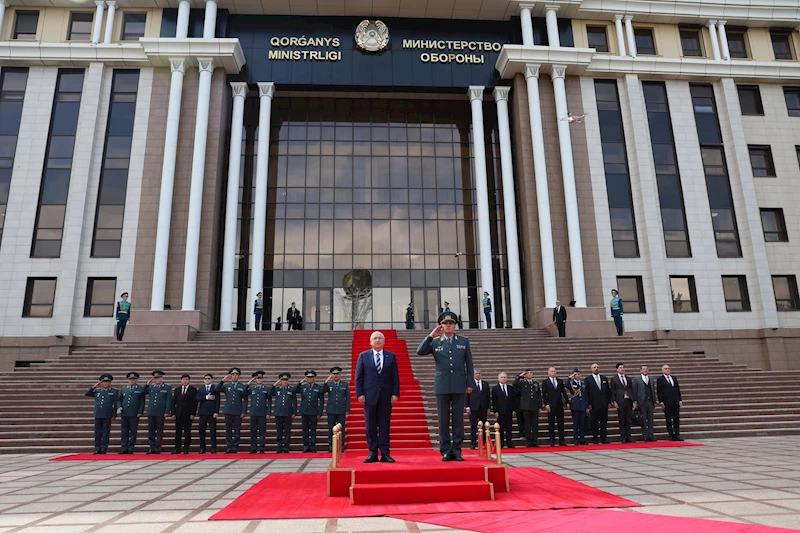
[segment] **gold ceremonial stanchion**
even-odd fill
[[[499,423],[495,423],[494,427],[495,431],[496,458],[498,465],[502,465],[501,437],[500,432],[500,427]]]
[[[337,468],[339,462],[341,458],[342,450],[341,435],[342,428],[341,424],[336,424],[333,429],[333,440],[332,463],[332,468]]]
[[[483,421],[478,420],[477,426],[478,444],[479,442],[478,451],[478,457],[485,457],[485,448],[483,438]]]
[[[487,459],[491,459],[492,440],[490,426],[490,424],[487,420],[484,424],[484,433],[486,456]]]

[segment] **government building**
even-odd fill
[[[568,336],[614,335],[608,302],[613,288],[623,297],[625,333],[770,369],[800,369],[800,297],[797,282],[800,263],[800,5],[789,0],[549,0],[539,3],[504,0],[170,0],[157,7],[145,0],[0,0],[0,366],[65,353],[74,347],[106,343],[113,334],[115,303],[127,291],[134,309],[126,340],[189,340],[195,331],[254,329],[253,301],[263,292],[264,329],[286,328],[286,310],[295,301],[306,330],[405,328],[409,304],[418,330],[432,329],[443,307],[457,312],[462,328],[485,328],[483,292],[490,296],[496,328],[550,328],[556,300],[568,307]]]

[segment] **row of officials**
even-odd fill
[[[263,384],[265,372],[256,370],[248,384],[240,381],[241,370],[234,367],[219,383],[213,384],[213,374],[205,374],[202,387],[193,387],[188,374],[181,375],[181,385],[173,387],[163,382],[164,372],[154,371],[146,385],[138,384],[139,373],[127,373],[128,384],[118,390],[112,387],[113,375],[102,373],[98,382],[86,392],[86,397],[94,397],[95,454],[107,454],[111,422],[120,417],[121,454],[134,454],[140,417],[147,417],[149,454],[161,454],[165,420],[171,418],[175,423],[175,444],[172,454],[188,454],[192,439],[192,422],[199,418],[199,453],[217,453],[216,423],[219,416],[221,395],[225,394],[226,400],[222,413],[225,421],[226,454],[237,454],[239,449],[242,419],[249,414],[251,431],[250,454],[265,453],[266,420],[271,416],[275,419],[277,434],[277,453],[289,453],[292,420],[299,414],[302,420],[303,452],[316,453],[317,422],[323,414],[324,397],[327,393],[328,445],[332,445],[333,427],[338,423],[345,425],[346,413],[350,411],[350,393],[348,383],[340,379],[342,369],[337,366],[330,369],[330,376],[321,384],[315,382],[317,374],[314,370],[306,371],[304,379],[295,385],[288,384],[291,376],[288,372],[281,373],[274,385]]]

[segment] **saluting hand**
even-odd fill
[[[100,387],[101,383],[99,380],[92,388],[95,389]]]
[[[229,374],[227,375],[223,378],[224,383],[225,382],[226,382],[230,380],[231,378],[231,374]]]
[[[326,378],[325,383],[327,383],[333,378],[333,374],[329,375],[327,379]]]
[[[430,336],[436,338],[434,337],[440,336],[444,329],[443,325],[439,325],[431,332]]]

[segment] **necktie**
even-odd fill
[[[210,388],[207,384],[206,389],[206,394],[208,395],[210,391]]]
[[[673,384],[672,380],[670,376],[667,377],[667,378],[670,385],[671,386],[673,386]]]
[[[186,393],[186,387],[183,387],[182,390],[182,395],[183,397]]]
[[[622,375],[621,378],[622,382],[624,387],[627,387],[627,383],[624,375]]]
[[[553,383],[554,389],[557,385],[556,384],[556,381],[554,377],[552,380],[551,378],[552,385]]]
[[[506,397],[507,395],[506,386],[504,385],[502,386],[504,394]]]
[[[479,392],[482,392],[482,388],[481,381],[477,381],[479,382],[476,384],[478,384]]]
[[[375,356],[375,363],[378,375],[379,374],[381,374],[382,370],[382,366],[381,362],[380,353],[376,351]]]
[[[601,383],[599,375],[595,375],[594,377],[597,385],[599,389],[601,387]]]

